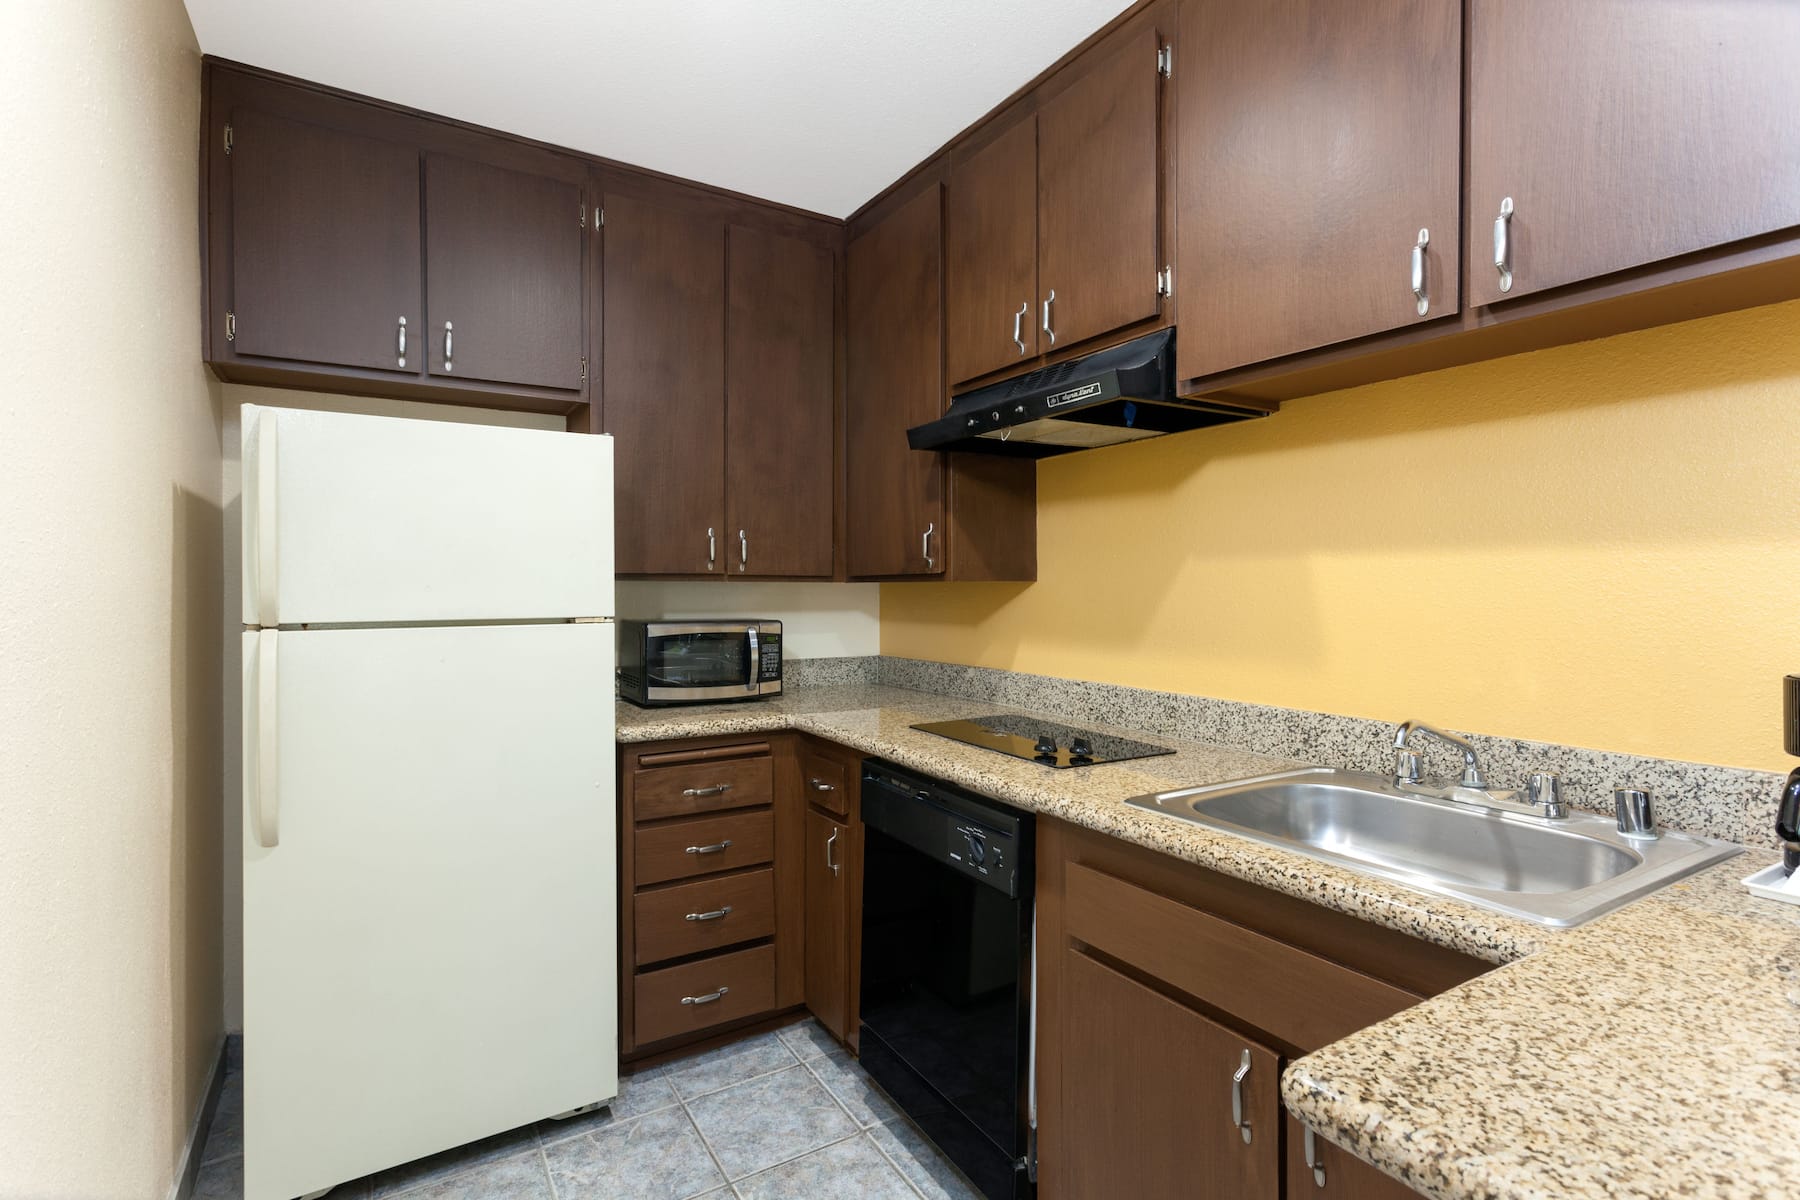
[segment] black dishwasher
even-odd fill
[[[1029,1096],[1034,861],[1032,816],[874,758],[863,765],[861,803],[865,829],[859,1056],[866,1070],[990,1200],[1024,1200],[1035,1195],[1030,1159]]]

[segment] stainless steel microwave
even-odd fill
[[[778,620],[619,620],[619,695],[644,707],[756,699],[782,692],[782,624]]]

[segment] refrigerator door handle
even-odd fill
[[[279,845],[278,704],[278,634],[274,629],[255,632],[255,653],[246,655],[245,724],[245,768],[244,789],[252,837],[260,848],[273,849]]]
[[[277,444],[279,421],[273,412],[263,416],[257,425],[255,502],[256,572],[257,624],[264,626],[279,625],[278,600]]]

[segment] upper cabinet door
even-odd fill
[[[941,415],[945,407],[941,297],[941,189],[935,185],[922,191],[849,244],[847,261],[848,341],[847,436],[846,440],[848,573],[858,577],[943,574],[945,561],[945,468],[942,454],[910,450],[905,430]]]
[[[421,280],[419,154],[411,147],[241,109],[232,114],[229,160],[232,234],[230,303],[235,323],[234,354],[418,375],[425,356]]]
[[[1492,303],[1800,224],[1800,72],[1793,61],[1800,42],[1800,5],[1772,0],[1471,0],[1469,5],[1468,290],[1471,305]]]
[[[730,542],[724,555],[729,574],[764,576],[830,576],[833,566],[833,254],[811,242],[735,225],[728,230],[728,264],[726,450]]]
[[[618,194],[608,194],[604,204],[603,414],[605,431],[615,437],[616,520],[615,567],[622,574],[702,575],[724,569],[726,551],[724,408],[725,231],[720,220]]]
[[[1032,308],[1040,334],[1039,351],[1046,353],[1158,315],[1161,305],[1157,275],[1164,263],[1159,260],[1158,33],[1148,29],[1088,69],[1084,76],[1046,102],[1038,116],[1038,294]]]
[[[1183,50],[1179,86],[1178,377],[1190,379],[1455,313],[1458,307],[1461,74],[1461,0],[1186,0],[1180,15]]]
[[[1037,123],[1029,117],[1010,128],[967,158],[952,164],[944,215],[948,267],[945,348],[951,382],[959,382],[1016,364],[1041,352],[1037,336],[1036,209]]]
[[[430,364],[431,374],[579,392],[584,384],[583,238],[586,224],[584,202],[579,184],[434,154],[427,159],[425,196]]]

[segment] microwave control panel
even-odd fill
[[[760,662],[758,676],[760,681],[771,681],[781,679],[782,654],[780,633],[764,633],[759,640]]]

